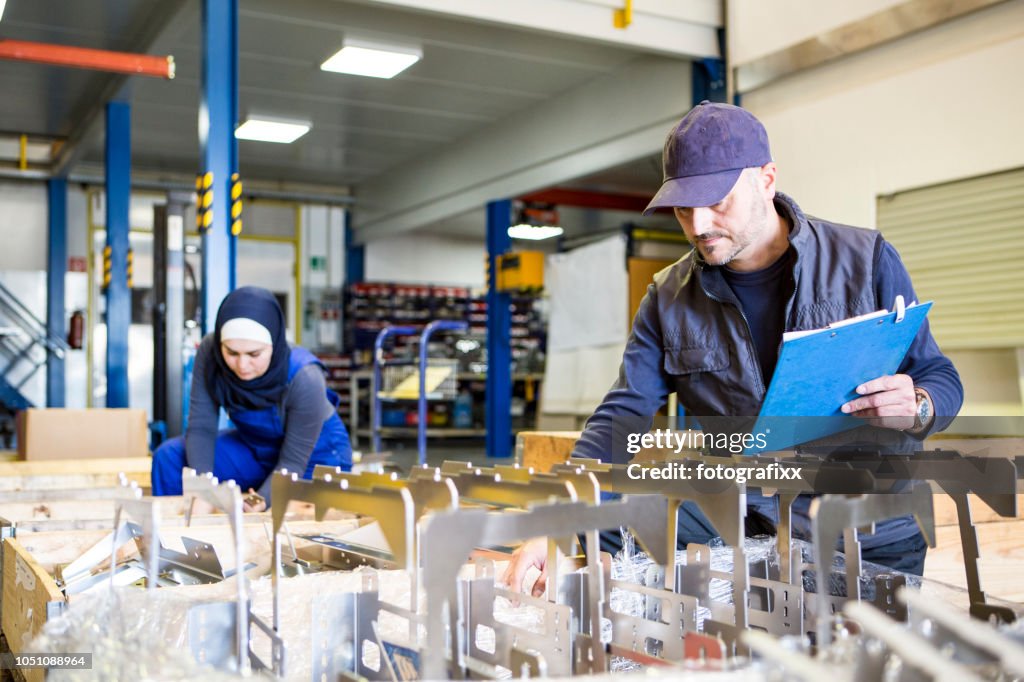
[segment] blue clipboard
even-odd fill
[[[864,425],[864,420],[841,413],[840,406],[857,397],[856,387],[865,382],[897,371],[932,306],[931,301],[904,308],[900,296],[894,312],[848,323],[842,322],[807,335],[784,341],[761,411],[751,434],[764,436],[758,444],[767,443],[766,447],[749,448],[745,454],[784,449]]]

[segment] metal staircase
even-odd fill
[[[0,284],[0,368],[0,404],[11,412],[33,407],[33,403],[20,392],[26,383],[45,365],[50,353],[63,360],[69,347],[65,340],[49,333],[45,323],[30,310],[4,285]]]

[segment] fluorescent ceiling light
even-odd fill
[[[421,48],[410,46],[391,46],[382,43],[345,39],[342,49],[325,61],[321,66],[321,70],[379,78],[391,78],[408,68],[422,58]]]
[[[235,130],[235,137],[239,139],[283,143],[291,143],[308,132],[311,128],[310,124],[256,117],[250,117]]]
[[[518,224],[508,228],[507,232],[508,236],[515,239],[534,240],[542,240],[557,237],[563,234],[563,228],[558,226],[535,226],[527,224]]]
[[[0,0],[0,18],[1,20],[5,9],[6,0]]]

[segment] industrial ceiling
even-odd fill
[[[610,27],[614,2],[599,0],[525,0],[521,3],[482,3],[508,7],[491,12],[465,1],[383,0],[360,2],[329,0],[239,0],[239,117],[258,114],[309,121],[313,129],[292,145],[239,141],[239,166],[246,181],[282,187],[314,187],[323,193],[354,194],[357,222],[365,189],[367,231],[379,222],[387,233],[444,224],[446,220],[483,205],[481,201],[421,211],[424,200],[411,197],[391,215],[385,208],[399,205],[409,183],[455,154],[494,142],[499,155],[503,145],[524,146],[523,131],[515,125],[532,116],[541,127],[545,111],[580,105],[588,88],[596,90],[603,79],[625,78],[647,59],[688,70],[689,59],[712,50],[703,38],[713,33],[719,20],[716,2],[695,2],[702,14],[692,17],[644,15],[644,3],[638,0],[635,32],[621,38]],[[65,170],[98,172],[103,162],[103,103],[114,96],[131,102],[133,172],[152,178],[188,180],[200,164],[197,124],[201,93],[200,0],[9,0],[0,27],[0,38],[175,56],[176,77],[169,81],[7,61],[0,68],[0,132],[62,142],[58,159]],[[550,183],[616,192],[650,192],[661,180],[648,138],[646,148],[578,163],[558,173],[536,173],[540,186],[511,182],[507,190],[539,189]],[[319,65],[339,48],[343,35],[418,42],[424,58],[390,81],[321,71]],[[673,26],[682,40],[696,34],[698,45],[673,47]],[[451,188],[432,188],[433,192],[467,194],[454,177]],[[649,125],[650,121],[624,122],[623,132]],[[581,16],[579,28],[564,25],[564,17]],[[678,95],[680,113],[690,97],[688,91]],[[619,120],[645,108],[637,101]],[[536,9],[532,26],[521,17]],[[593,18],[607,17],[608,30]],[[455,14],[434,11],[442,4]],[[682,89],[681,80],[664,86]],[[590,109],[606,108],[595,99]],[[500,180],[491,193],[504,190]]]

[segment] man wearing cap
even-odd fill
[[[669,394],[675,392],[686,413],[699,419],[758,415],[775,366],[783,332],[812,329],[891,306],[898,294],[908,302],[916,300],[910,277],[893,247],[875,230],[845,226],[805,215],[795,201],[775,189],[778,175],[764,127],[752,114],[738,107],[705,101],[693,108],[669,133],[663,152],[664,183],[644,212],[671,208],[693,248],[689,254],[656,275],[637,311],[617,380],[588,421],[573,456],[619,459],[611,450],[613,422],[642,421],[645,431]],[[879,377],[853,388],[859,396],[842,407],[844,412],[870,420],[882,442],[905,443],[945,428],[961,408],[963,393],[958,373],[936,344],[925,321],[896,375]],[[911,517],[880,523],[874,535],[861,535],[863,558],[911,573],[922,573],[926,546]],[[680,510],[680,542],[705,542],[718,535],[697,508],[688,503]],[[544,566],[540,543],[527,544],[511,563],[505,581],[518,589],[528,566]],[[748,492],[748,521],[777,522],[778,510],[776,500]],[[794,504],[794,534],[807,536],[809,499],[802,496]]]

